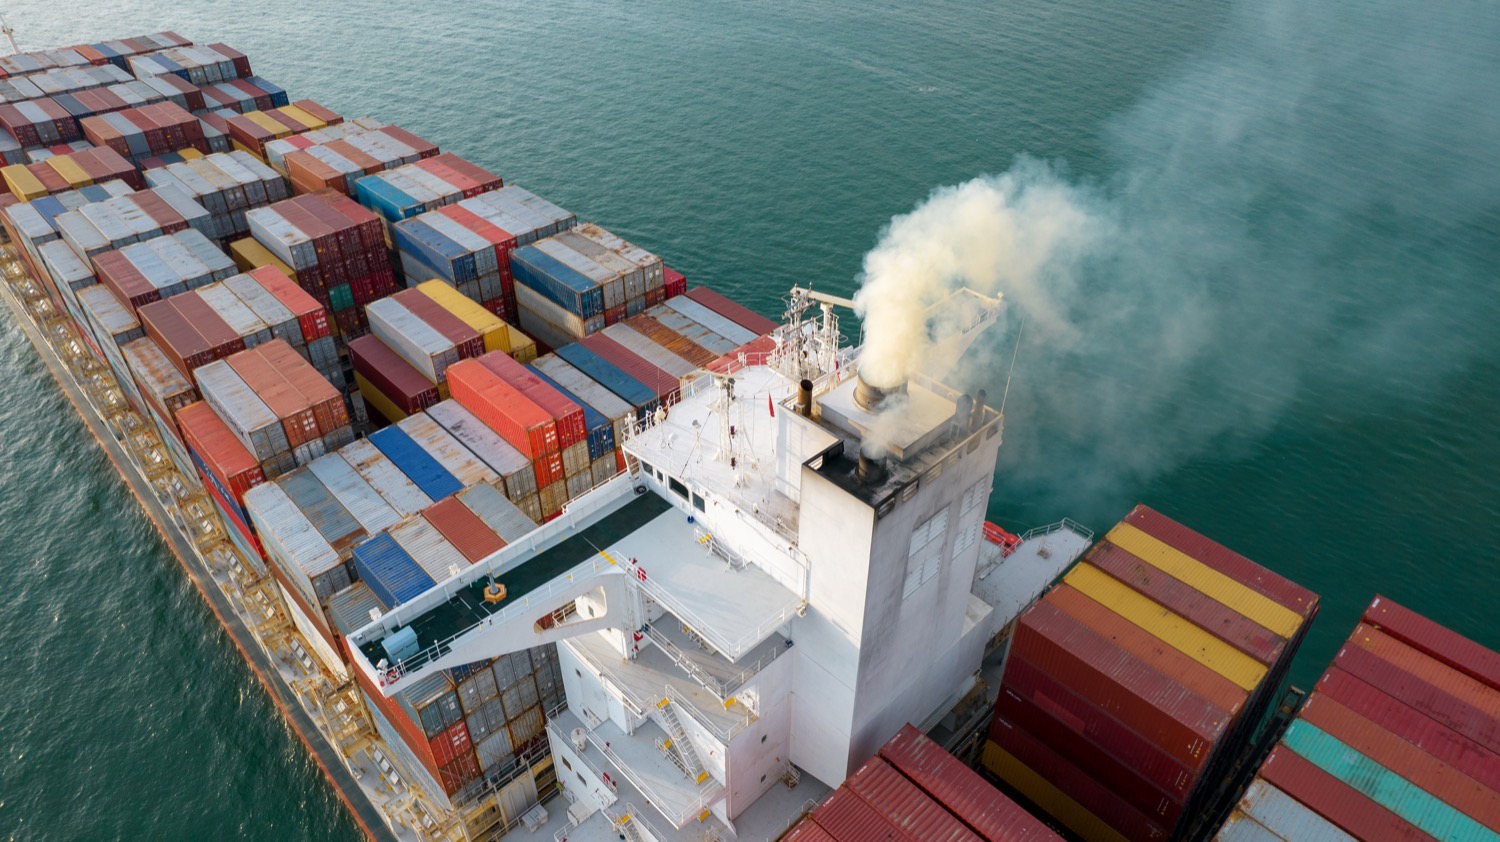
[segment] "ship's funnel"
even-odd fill
[[[868,485],[873,485],[883,482],[886,477],[886,471],[880,460],[867,455],[862,448],[859,453],[857,464],[857,475],[860,481]]]
[[[861,376],[857,376],[853,398],[856,405],[861,409],[872,414],[880,412],[888,398],[895,395],[904,395],[908,392],[906,380],[894,387],[884,388],[872,385]]]

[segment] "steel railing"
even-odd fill
[[[633,574],[632,579],[638,587],[712,646],[731,660],[735,660],[787,622],[797,611],[800,606],[787,606],[762,622],[749,632],[736,639],[727,638],[714,630],[712,625],[703,619],[684,602],[668,592],[655,581],[636,559],[630,558],[621,562],[622,566],[628,567]]]
[[[705,784],[697,786],[692,798],[685,807],[674,813],[668,811],[661,790],[637,772],[610,747],[609,743],[597,734],[593,729],[585,728],[586,739],[607,757],[619,772],[661,812],[664,818],[676,828],[680,828],[724,795],[722,786],[710,775]]]

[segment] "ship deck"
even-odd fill
[[[488,580],[480,579],[468,585],[447,600],[413,619],[409,625],[416,633],[419,646],[425,648],[454,636],[481,623],[491,615],[514,603],[515,598],[524,596],[623,539],[671,508],[671,504],[654,494],[648,493],[636,497],[620,508],[498,577],[507,588],[507,600],[497,603],[485,602],[483,592]],[[361,644],[360,649],[373,665],[386,657],[379,637]]]

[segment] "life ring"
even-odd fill
[[[387,671],[385,678],[385,684],[390,685],[395,683],[401,678],[400,673],[397,669],[393,668]]]
[[[647,574],[643,567],[636,566],[636,574],[638,579],[643,582],[647,580]]]
[[[634,487],[634,493],[638,496],[647,493],[648,487],[644,484],[639,484]]]

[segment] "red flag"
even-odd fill
[[[768,395],[768,408],[770,412],[771,417],[774,418],[775,417],[774,404],[770,395]]]

